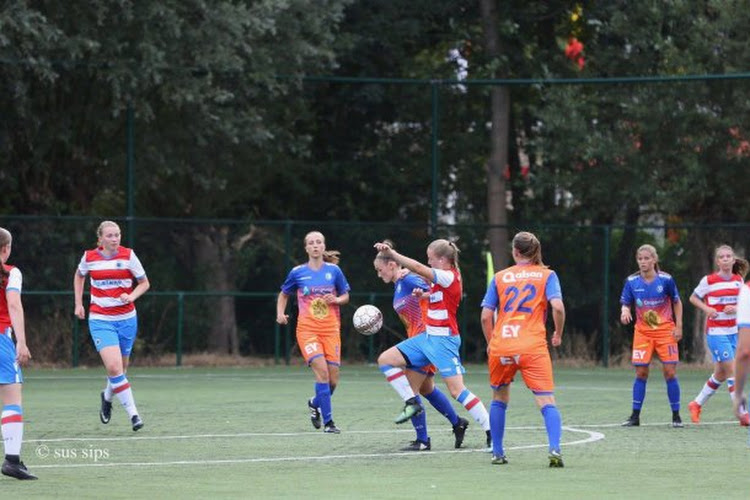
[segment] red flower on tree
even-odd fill
[[[580,70],[584,69],[585,64],[585,60],[583,56],[584,45],[575,37],[570,37],[564,51],[566,57],[572,61],[576,62]]]

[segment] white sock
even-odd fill
[[[23,437],[23,416],[21,407],[18,405],[5,405],[3,409],[1,417],[1,428],[4,445],[4,451],[6,455],[20,455],[20,453]]]

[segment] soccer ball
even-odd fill
[[[375,305],[363,305],[356,310],[353,316],[353,326],[361,335],[372,335],[378,332],[381,328],[383,324],[383,316],[380,310]]]

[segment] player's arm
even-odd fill
[[[143,276],[138,280],[138,284],[129,294],[125,293],[121,294],[120,299],[125,303],[132,303],[145,293],[150,287],[150,283],[147,277]]]
[[[391,258],[400,265],[419,275],[430,283],[434,282],[434,276],[432,268],[429,267],[416,260],[401,254],[394,250],[387,243],[376,243],[375,248],[385,256]]]
[[[495,315],[493,309],[487,307],[483,307],[482,309],[480,318],[482,331],[487,342],[489,344],[491,339],[494,326]]]
[[[75,316],[81,319],[85,319],[85,310],[83,304],[83,292],[85,281],[85,276],[81,275],[77,269],[75,270],[73,282],[74,298],[74,312]]]
[[[683,335],[682,329],[683,307],[681,300],[677,300],[673,302],[673,307],[675,319],[675,328],[673,334],[676,341],[680,341]]]
[[[698,309],[704,312],[709,318],[713,318],[718,314],[716,310],[705,303],[701,298],[694,294],[689,297],[689,302]]]
[[[277,304],[276,309],[277,313],[277,317],[276,319],[277,323],[284,325],[288,323],[288,315],[285,314],[289,296],[283,292],[280,292],[277,298]]]
[[[7,290],[6,295],[9,315],[11,320],[11,323],[16,340],[17,361],[21,364],[25,364],[31,357],[30,353],[26,344],[24,312],[21,299],[21,293],[17,290]]]
[[[552,314],[554,326],[555,329],[551,339],[552,345],[556,347],[561,345],[566,315],[564,304],[561,298],[554,298],[549,301],[552,310]]]

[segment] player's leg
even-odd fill
[[[482,401],[465,386],[463,378],[464,368],[460,360],[459,350],[461,339],[457,336],[445,337],[429,336],[428,349],[427,353],[431,362],[440,373],[452,397],[463,406],[486,433],[488,447],[491,446],[489,415]]]
[[[491,449],[492,455],[491,464],[498,465],[506,464],[507,460],[503,446],[506,417],[506,413],[509,401],[509,395],[510,386],[517,369],[517,365],[513,364],[502,364],[499,357],[490,356],[488,363],[490,385],[493,390],[493,399],[490,406],[489,419],[491,431]]]
[[[422,366],[430,363],[424,355],[424,340],[427,335],[418,335],[405,340],[383,352],[378,358],[379,369],[384,375],[389,383],[404,401],[404,410],[395,418],[395,423],[402,423],[410,419],[414,416],[424,411],[423,406],[419,403],[406,375],[404,367],[409,366]]]
[[[721,361],[717,363],[716,370],[717,376],[723,377],[727,382],[727,387],[733,407],[735,402],[735,387],[734,368],[738,334],[721,336],[717,350]],[[741,426],[750,426],[750,415],[744,405],[741,404],[739,422]]]
[[[4,444],[4,460],[1,468],[2,474],[19,479],[37,479],[36,475],[30,474],[20,459],[20,455],[23,439],[24,423],[22,405],[22,386],[23,378],[20,368],[16,362],[16,353],[15,346],[8,334],[0,335],[0,399],[2,403],[1,426],[1,432]]]
[[[324,423],[324,432],[336,434],[340,432],[335,426],[333,422],[330,386],[330,375],[329,366],[323,353],[321,353],[312,357],[309,361],[309,365],[315,377],[315,403],[320,410],[322,422]]]
[[[672,413],[672,428],[681,428],[684,426],[681,419],[680,412],[680,402],[681,392],[678,378],[676,374],[676,368],[679,361],[679,355],[678,346],[670,332],[659,338],[656,342],[655,348],[662,363],[662,369],[667,388],[667,393],[670,406]]]
[[[431,405],[451,423],[454,436],[454,448],[460,448],[463,442],[466,430],[469,424],[468,420],[458,416],[450,400],[434,383],[434,374],[436,370],[432,364],[422,368],[426,375],[426,377],[420,388],[420,393],[429,401]]]
[[[699,423],[703,405],[715,394],[725,380],[728,380],[728,389],[732,395],[734,382],[733,379],[729,380],[733,373],[727,373],[727,363],[724,361],[730,352],[725,352],[719,339],[725,335],[707,335],[706,340],[714,362],[714,371],[704,384],[701,390],[696,396],[688,405],[692,423]],[[733,360],[733,349],[731,356]],[[729,365],[734,364],[730,362]]]
[[[407,446],[403,451],[428,451],[431,447],[431,441],[427,431],[426,412],[423,411],[411,417],[411,421],[416,433],[416,439]],[[419,394],[417,394],[426,378],[426,374],[412,368],[406,368],[405,374],[414,393],[416,394],[415,399],[421,405],[421,400]]]
[[[654,346],[653,340],[636,330],[634,334],[633,347],[631,361],[635,369],[635,377],[632,390],[632,411],[630,417],[621,425],[626,427],[639,426],[640,422],[639,418],[646,393],[646,387],[649,374],[649,365],[653,354]]]
[[[562,419],[554,397],[554,382],[551,359],[548,353],[542,354],[522,355],[519,362],[522,375],[527,386],[534,394],[536,403],[543,417],[548,438],[549,448],[549,467],[563,467],[560,444],[562,431]]]

